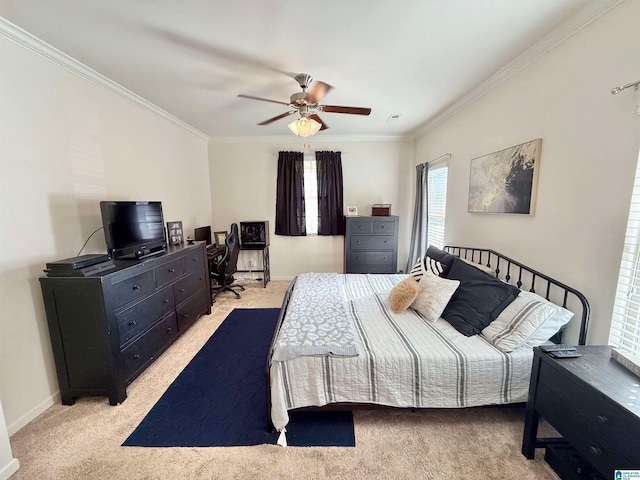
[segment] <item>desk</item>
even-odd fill
[[[257,247],[255,246],[245,246],[241,245],[240,248],[241,251],[262,251],[262,269],[251,270],[251,272],[261,272],[262,274],[263,288],[266,288],[267,283],[270,281],[270,272],[269,249],[269,245]],[[250,270],[238,270],[238,272],[246,273]]]

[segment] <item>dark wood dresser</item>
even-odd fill
[[[126,400],[126,387],[156,358],[202,315],[211,313],[210,283],[204,242],[186,246],[170,246],[167,254],[140,260],[114,260],[115,268],[90,276],[41,277],[40,281],[63,405],[72,405],[76,397],[93,395],[108,396],[111,406]]]
[[[566,442],[605,478],[614,478],[614,470],[640,470],[640,378],[629,371],[611,358],[611,346],[579,346],[575,349],[583,356],[572,359],[554,359],[536,347],[534,356],[523,438],[522,453],[529,459],[534,457],[535,448],[550,447]],[[548,422],[565,438],[537,438],[538,422],[541,416]]]
[[[397,263],[398,235],[398,216],[360,216],[356,217],[346,217],[345,248],[345,256],[344,265],[345,273],[396,273]]]

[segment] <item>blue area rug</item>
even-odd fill
[[[169,447],[239,446],[265,444],[276,444],[278,433],[267,431],[267,415],[266,358],[280,309],[234,309],[181,373],[122,446]],[[289,446],[355,446],[352,412],[338,411],[334,412],[293,412],[286,432]]]

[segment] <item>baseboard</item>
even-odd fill
[[[19,461],[17,459],[13,458],[8,464],[0,468],[0,480],[6,480],[10,478],[20,467]]]
[[[29,411],[7,426],[9,436],[14,434],[29,423],[34,420],[52,406],[57,403],[60,403],[61,399],[59,390],[52,395],[37,405]],[[1,475],[0,479],[2,479]]]

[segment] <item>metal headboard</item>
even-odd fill
[[[504,255],[490,249],[472,247],[452,246],[448,245],[444,247],[444,251],[451,254],[469,261],[480,264],[490,269],[495,276],[508,283],[514,284],[521,289],[525,288],[567,309],[569,294],[573,295],[582,304],[582,312],[578,343],[584,345],[586,340],[590,311],[589,303],[586,298],[581,292]],[[561,293],[561,303],[550,298],[555,290]]]

